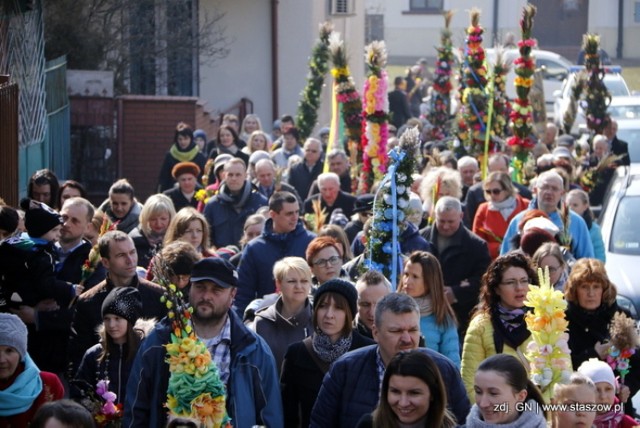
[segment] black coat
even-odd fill
[[[306,198],[309,193],[312,183],[317,179],[318,175],[322,173],[324,166],[323,162],[319,160],[316,163],[310,171],[304,160],[290,168],[288,180],[289,184],[294,187],[301,198]]]
[[[308,427],[312,408],[319,393],[325,373],[319,367],[312,358],[303,342],[299,342],[290,345],[285,355],[282,368],[281,383],[285,428]],[[353,340],[349,351],[373,344],[373,340],[360,335],[357,331],[353,331]]]
[[[115,403],[124,403],[127,383],[133,362],[133,358],[127,361],[128,351],[128,343],[121,345],[114,345],[114,349],[109,354],[108,360],[99,363],[98,359],[103,349],[102,344],[97,344],[87,350],[75,376],[74,387],[71,394],[73,398],[78,398],[82,396],[82,391],[88,391],[85,389],[91,387],[94,391],[98,381],[105,379],[108,375],[109,383],[109,391],[114,392],[117,396]]]
[[[169,150],[165,156],[160,170],[159,177],[158,191],[162,192],[173,187],[176,182],[171,173],[174,166],[181,161],[175,159]],[[189,161],[198,165],[201,171],[204,171],[205,166],[207,159],[201,152],[197,152],[194,158]]]
[[[440,254],[437,247],[438,231],[434,225],[421,230],[420,234],[432,244],[433,253],[439,260],[442,270],[445,285],[451,287],[457,301],[452,306],[456,314],[459,326],[458,330],[460,338],[464,338],[471,311],[478,303],[481,277],[486,271],[491,259],[486,242],[461,224],[459,228],[451,238],[451,244]],[[460,285],[463,280],[468,280],[469,285]]]
[[[152,246],[142,229],[139,227],[135,227],[129,234],[133,241],[138,257],[138,261],[137,265],[145,269],[147,269],[154,255],[160,251],[162,247],[162,243]]]
[[[334,210],[338,208],[342,209],[342,213],[349,219],[353,213],[354,204],[356,199],[353,195],[340,191],[333,205],[330,207],[322,200],[320,194],[314,195],[306,200],[304,206],[304,212],[313,214],[313,208],[312,201],[320,199],[322,208],[324,208],[327,216],[326,218],[328,222]]]
[[[401,90],[397,89],[388,93],[389,106],[389,110],[391,114],[391,123],[398,129],[402,126],[412,117],[407,96],[407,94]]]
[[[176,213],[182,208],[190,206],[197,209],[198,204],[198,200],[195,199],[195,192],[189,201],[181,191],[179,187],[176,185],[172,188],[163,192],[163,193],[171,199],[173,203]],[[197,191],[202,187],[197,186],[195,190]]]

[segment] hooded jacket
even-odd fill
[[[237,294],[235,300],[236,311],[241,317],[247,305],[253,300],[275,291],[275,283],[272,272],[275,262],[285,257],[294,256],[305,258],[306,247],[316,235],[311,232],[307,231],[299,220],[294,230],[288,233],[277,233],[273,231],[273,219],[267,219],[261,236],[248,243],[244,250],[238,271],[239,277]]]
[[[272,354],[264,340],[245,327],[233,311],[228,311],[231,322],[231,355],[230,376],[227,386],[227,410],[233,426],[242,428],[257,425],[279,428],[283,426],[282,405],[278,379]],[[159,427],[167,425],[167,414],[165,404],[169,375],[168,366],[165,362],[166,352],[164,345],[170,342],[171,322],[166,318],[160,322],[143,343],[136,356],[128,382],[124,410],[123,427]]]

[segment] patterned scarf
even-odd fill
[[[523,343],[531,334],[526,325],[524,318],[526,312],[525,308],[521,308],[513,310],[509,310],[498,304],[492,311],[491,319],[494,329],[494,340],[497,353],[503,353],[504,342],[505,343],[515,349]]]
[[[624,416],[624,413],[618,409],[619,399],[616,397],[614,401],[614,405],[611,410],[603,414],[597,414],[593,425],[599,428],[614,428],[619,426]]]
[[[352,343],[352,335],[351,332],[348,336],[342,337],[332,344],[330,337],[323,333],[320,329],[316,329],[315,333],[312,340],[313,349],[321,360],[328,363],[332,363],[349,350]]]

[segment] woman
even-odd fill
[[[29,425],[38,409],[46,402],[62,399],[64,394],[64,389],[60,380],[55,374],[39,370],[27,352],[27,328],[17,315],[5,313],[0,313],[0,427],[25,427]]]
[[[446,356],[460,369],[460,358],[459,339],[455,314],[445,295],[443,277],[440,264],[436,257],[426,252],[416,251],[411,254],[406,261],[398,291],[413,297],[420,307],[421,316],[420,321],[420,329],[425,338],[427,347]]]
[[[131,287],[119,287],[113,289],[106,297],[101,308],[103,322],[99,328],[100,342],[87,350],[84,355],[77,372],[73,383],[80,389],[76,392],[79,397],[92,394],[100,381],[108,381],[108,390],[116,395],[114,404],[124,403],[127,382],[134,358],[139,348],[144,333],[136,323],[140,317],[142,309],[142,302],[138,289]]]
[[[524,319],[526,311],[524,304],[530,283],[537,284],[537,276],[533,270],[527,257],[523,254],[514,252],[500,257],[493,261],[482,278],[479,302],[465,335],[462,356],[461,374],[470,399],[474,397],[474,377],[481,362],[491,355],[503,353],[517,357],[523,365],[529,366],[524,356],[528,344],[532,339]]]
[[[311,271],[305,260],[299,257],[286,257],[275,263],[273,270],[277,293],[277,300],[272,304],[256,311],[254,321],[248,326],[254,331],[264,338],[271,349],[275,359],[278,373],[280,373],[285,352],[290,345],[301,341],[310,335],[313,330],[311,305],[308,299],[311,287]]]
[[[46,204],[53,209],[59,209],[60,207],[56,205],[58,201],[59,187],[59,182],[54,172],[48,169],[43,169],[35,172],[29,179],[27,190],[27,195],[29,198]]]
[[[487,176],[483,183],[483,188],[487,202],[480,204],[474,217],[472,231],[487,242],[491,257],[494,259],[499,256],[501,243],[510,222],[516,215],[522,211],[526,210],[530,201],[520,196],[513,185],[509,174],[503,172],[495,171]]]
[[[89,241],[94,247],[97,243],[104,220],[106,214],[96,209],[90,223],[88,224],[87,229],[83,236],[85,240]]]
[[[518,359],[510,355],[498,354],[485,359],[478,367],[474,379],[475,402],[466,420],[465,428],[480,428],[500,426],[506,428],[547,428],[546,411],[540,406],[544,405],[544,400],[539,389],[528,379],[527,370]]]
[[[251,146],[250,142],[249,144],[250,137],[254,132],[258,131],[262,131],[262,127],[261,122],[259,118],[256,114],[247,114],[242,121],[240,129],[240,139],[247,141],[247,146]],[[264,148],[260,150],[265,150]]]
[[[324,376],[333,362],[347,352],[374,343],[371,339],[365,338],[353,329],[353,320],[357,310],[357,291],[352,283],[339,279],[332,279],[319,287],[315,294],[315,300],[312,320],[314,328],[313,335],[300,342],[290,345],[285,355],[282,367],[281,382],[285,427],[308,427],[312,408],[318,395]]]
[[[605,248],[600,227],[595,221],[594,217],[589,204],[589,195],[584,190],[578,189],[574,189],[569,192],[566,197],[566,203],[573,211],[582,216],[588,228],[594,250],[595,258],[601,260],[602,262],[606,262]]]
[[[185,207],[177,212],[171,221],[166,232],[163,245],[166,245],[175,241],[179,240],[190,243],[203,257],[210,257],[214,256],[214,252],[210,247],[210,242],[209,225],[204,216],[192,207]]]
[[[313,274],[313,281],[314,285],[318,286],[331,279],[337,278],[344,276],[341,267],[343,263],[343,256],[341,252],[341,245],[333,238],[329,236],[315,237],[306,248],[306,260],[310,267]]]
[[[357,428],[418,427],[428,427],[451,428],[456,426],[455,417],[446,409],[447,399],[444,382],[437,367],[432,359],[418,349],[399,353],[394,356],[385,370],[382,385],[380,402],[372,415],[365,415],[358,424]]]
[[[271,141],[266,133],[260,130],[257,130],[248,135],[247,146],[241,149],[243,152],[249,155],[258,151],[262,151],[269,152],[270,150]]]
[[[173,167],[171,172],[172,176],[178,184],[162,193],[166,195],[172,200],[175,210],[178,211],[183,208],[190,206],[194,208],[198,207],[198,201],[195,197],[196,192],[201,188],[198,182],[201,171],[197,164],[190,162],[180,162]]]
[[[166,154],[160,171],[159,178],[158,192],[162,192],[173,187],[175,181],[171,173],[175,165],[180,162],[194,162],[203,172],[206,162],[206,157],[201,153],[199,148],[194,141],[192,128],[184,122],[177,123],[173,144],[170,149]]]
[[[227,125],[221,125],[218,130],[216,144],[216,148],[212,149],[209,154],[209,158],[213,159],[222,154],[228,154],[234,157],[240,158],[244,161],[245,165],[249,165],[249,155],[241,151],[239,144],[240,140],[235,130],[231,127]]]
[[[176,214],[170,198],[163,194],[156,194],[150,196],[146,201],[141,211],[139,219],[139,226],[132,230],[128,235],[132,238],[137,251],[138,259],[138,266],[147,269],[150,261],[154,254],[161,249],[165,234],[172,219]]]
[[[573,367],[579,367],[584,362],[591,358],[606,360],[611,346],[610,342],[609,327],[616,312],[627,312],[619,307],[616,300],[617,292],[615,285],[609,281],[605,268],[604,263],[596,259],[588,259],[584,258],[578,260],[573,267],[565,288],[564,296],[568,303],[566,315],[568,321],[569,343]],[[625,379],[625,384],[629,389],[632,398],[640,388],[640,352],[636,352],[630,359],[630,371]],[[631,406],[631,401],[625,406],[628,410]]]
[[[81,197],[87,199],[87,193],[83,185],[76,181],[72,180],[68,180],[59,188],[59,195],[58,206],[61,210],[64,201],[72,197]]]
[[[431,225],[435,219],[435,206],[438,200],[444,196],[451,196],[460,199],[462,195],[462,182],[459,172],[446,167],[437,167],[427,172],[421,184],[420,191],[420,195],[423,202],[423,212],[429,215],[428,221]]]
[[[560,247],[557,243],[549,242],[541,245],[532,257],[532,261],[535,268],[548,268],[551,283],[556,290],[563,291],[567,280],[569,271],[568,266],[563,257],[562,251]]]
[[[119,179],[109,188],[108,199],[103,202],[98,209],[108,215],[111,221],[116,224],[117,230],[129,233],[139,225],[139,217],[143,206],[136,199],[134,193],[134,189],[127,179]]]
[[[339,243],[342,248],[343,260],[343,264],[353,259],[353,256],[350,243],[344,229],[337,225],[333,224],[325,224],[320,230],[317,236],[328,236],[332,237]]]

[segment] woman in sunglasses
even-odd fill
[[[510,222],[519,212],[526,210],[530,201],[520,196],[513,185],[509,174],[502,172],[491,172],[483,182],[483,188],[487,202],[480,204],[476,213],[473,223],[472,231],[487,242],[491,257],[494,259],[499,255],[501,243]]]

